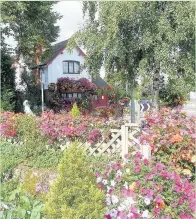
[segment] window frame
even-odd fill
[[[80,62],[79,61],[71,60],[63,60],[63,74],[76,74],[80,74]],[[65,73],[64,70],[64,63],[67,62],[68,64],[68,73]],[[77,63],[79,66],[79,71],[76,73],[75,72],[74,67],[74,63]],[[73,73],[70,73],[69,70],[69,63],[73,63]]]

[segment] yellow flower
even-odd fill
[[[196,162],[196,155],[193,155],[191,159],[191,162],[194,163]]]
[[[190,170],[189,169],[185,169],[181,172],[186,175],[192,176],[192,174]]]
[[[134,190],[137,188],[136,183],[134,181],[129,187],[129,189]]]
[[[126,173],[130,174],[128,173],[130,173],[130,169],[128,168],[126,168]]]

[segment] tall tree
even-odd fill
[[[13,62],[13,58],[10,53],[10,51],[4,41],[4,39],[2,36],[1,41],[1,109],[6,110],[13,111],[15,107],[15,71],[12,67]]]
[[[16,52],[17,55],[22,55],[25,59],[26,63],[36,62],[37,58],[41,58],[39,56],[44,54],[44,50],[45,50],[51,45],[49,44],[53,42],[57,39],[59,31],[59,27],[55,25],[57,21],[61,16],[57,13],[52,10],[52,6],[58,2],[51,1],[47,2],[41,1],[43,2],[35,1],[19,1],[11,2],[5,1],[1,3],[1,10],[2,22],[6,30],[4,32],[6,36],[12,36],[17,43]]]
[[[84,26],[75,36],[70,44],[78,43],[83,45],[87,52],[86,65],[91,73],[98,72],[102,64],[105,64],[107,73],[112,73],[115,68],[122,72],[128,72],[130,82],[132,82],[132,89],[134,86],[134,80],[137,74],[143,72],[151,74],[154,81],[154,106],[157,108],[159,92],[159,83],[161,74],[165,73],[173,77],[181,77],[189,82],[194,79],[194,42],[195,38],[194,33],[194,16],[195,8],[192,2],[132,2],[119,2],[84,2],[83,9],[85,15],[89,16]]]
[[[83,29],[77,33],[73,39],[70,43],[72,45],[76,42],[83,45],[87,51],[87,55],[85,64],[89,71],[93,74],[97,73],[104,63],[107,74],[111,74],[115,71],[120,72],[127,75],[129,81],[132,85],[132,95],[137,71],[138,66],[139,68],[139,63],[142,57],[142,50],[137,46],[139,37],[140,27],[138,21],[141,15],[140,13],[134,13],[135,10],[140,11],[139,6],[137,2],[117,2],[84,2],[84,14],[88,14],[89,18],[86,23]],[[134,122],[135,113],[134,110],[134,101],[132,101],[132,121]],[[96,13],[98,13],[98,19],[96,19]]]

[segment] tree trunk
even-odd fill
[[[135,123],[136,121],[135,107],[134,96],[134,78],[133,81],[131,89],[131,123]]]
[[[153,108],[155,108],[157,111],[159,108],[159,91],[160,75],[160,65],[156,66],[156,67],[153,79],[153,100],[152,104]]]

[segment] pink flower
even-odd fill
[[[102,183],[98,183],[98,187],[101,189],[104,189],[104,184]]]
[[[135,158],[142,159],[143,155],[141,153],[137,153],[135,156]]]
[[[159,204],[163,202],[163,201],[162,197],[158,195],[155,199],[155,202]]]
[[[135,166],[134,168],[134,172],[137,173],[139,173],[141,171],[141,167],[139,166]]]
[[[146,180],[150,180],[153,179],[154,175],[155,174],[148,173],[145,177]]]
[[[195,218],[191,215],[188,215],[184,213],[181,213],[180,216],[181,219],[193,219]]]
[[[144,164],[147,165],[149,164],[149,160],[145,158],[143,161]]]
[[[164,171],[160,171],[162,172],[160,173],[163,179],[169,179],[171,174],[169,172],[162,170]]]
[[[156,167],[158,171],[162,171],[165,166],[165,165],[161,163],[158,163],[157,162]]]
[[[164,214],[163,219],[169,219],[171,218],[167,215],[165,215]]]
[[[126,154],[125,153],[124,158],[129,159],[130,158],[130,154]]]

